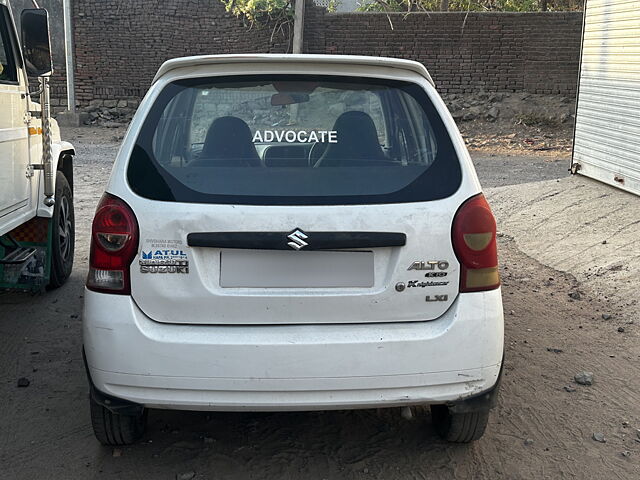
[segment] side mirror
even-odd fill
[[[44,9],[27,9],[22,12],[21,17],[21,28],[24,60],[26,65],[27,73],[32,76],[44,76],[49,75],[53,72],[48,19],[48,12]]]

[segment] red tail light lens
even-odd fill
[[[497,288],[500,284],[498,265],[496,235],[496,221],[484,196],[480,194],[466,201],[457,212],[453,222],[452,236],[454,249],[457,257],[461,264],[460,292],[466,292],[485,291]]]
[[[93,220],[90,253],[90,268],[87,280],[87,286],[90,290],[115,294],[131,294],[129,268],[137,253],[138,248],[139,234],[137,219],[129,206],[122,199],[106,193],[100,201]]]

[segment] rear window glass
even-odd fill
[[[134,147],[128,167],[128,180],[132,189],[143,197],[164,201],[204,203],[271,205],[355,204],[428,201],[448,197],[456,191],[461,181],[460,165],[445,126],[423,89],[414,83],[353,77],[276,75],[187,79],[173,82],[163,89],[144,122]]]

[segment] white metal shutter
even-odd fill
[[[640,0],[587,0],[586,5],[582,55],[573,162],[579,164],[579,173],[616,186],[640,195]]]

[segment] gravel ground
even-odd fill
[[[565,156],[560,157],[528,154],[524,155],[510,154],[491,154],[484,152],[471,152],[483,189],[547,180],[552,180],[569,176],[569,169],[570,158]]]
[[[417,409],[412,420],[403,419],[397,409],[306,413],[214,413],[151,411],[148,431],[140,444],[120,449],[102,448],[93,437],[89,422],[87,387],[81,356],[81,310],[84,278],[87,270],[88,232],[93,211],[107,178],[117,147],[110,131],[89,128],[64,132],[78,149],[75,193],[77,228],[76,264],[71,279],[63,288],[40,296],[0,294],[0,361],[2,365],[0,428],[0,479],[171,479],[178,478],[217,479],[326,479],[533,478],[628,479],[640,477],[640,420],[637,336],[618,332],[605,317],[615,316],[617,324],[633,320],[580,286],[572,276],[550,269],[523,254],[507,234],[500,238],[504,300],[506,316],[506,365],[499,401],[484,439],[469,446],[452,446],[438,440],[427,414]],[[484,154],[475,158],[484,188],[560,177],[566,174],[567,160],[538,156],[493,156]],[[573,376],[586,370],[595,374],[592,386],[578,385]],[[29,378],[29,387],[17,388],[19,377]]]

